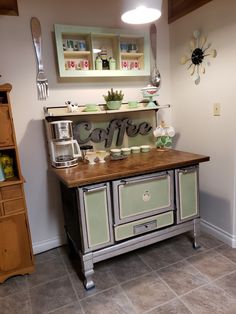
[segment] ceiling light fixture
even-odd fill
[[[150,23],[160,18],[161,14],[161,12],[162,0],[124,0],[124,12],[121,16],[121,20],[126,23],[131,24],[145,24]]]

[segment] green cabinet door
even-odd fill
[[[110,195],[109,186],[108,182],[103,184],[96,185],[80,188],[79,190],[80,208],[80,212],[82,224],[83,237],[84,247],[86,251],[89,251],[105,247],[113,243],[113,237],[111,229],[111,210]]]
[[[176,195],[177,217],[177,223],[195,218],[199,216],[199,187],[198,170],[198,166],[193,166],[195,167],[191,167],[180,169],[175,170],[176,190]]]

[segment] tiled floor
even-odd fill
[[[193,249],[187,233],[185,234],[127,254],[96,264],[94,277],[96,288],[86,292],[76,273],[76,261],[70,261],[66,252],[66,247],[59,248],[40,254],[36,256],[36,272],[29,276],[19,276],[10,279],[0,286],[0,314],[29,314],[47,313],[62,314],[122,314],[145,313],[153,314],[160,313],[165,314],[177,313],[181,314],[194,313],[225,313],[236,314],[236,249],[232,249],[221,242],[203,233],[200,239],[201,248],[197,251]]]

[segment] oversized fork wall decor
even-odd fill
[[[38,94],[38,99],[41,100],[46,100],[46,99],[49,95],[48,79],[47,78],[44,71],[44,68],[42,60],[42,43],[41,28],[39,20],[35,17],[32,17],[30,22],[31,28],[32,37],[35,50],[38,68],[37,78],[36,79]]]

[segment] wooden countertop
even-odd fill
[[[69,188],[118,179],[138,175],[144,174],[187,166],[193,165],[210,160],[209,156],[200,155],[186,152],[169,149],[164,151],[160,151],[154,148],[150,152],[134,154],[129,155],[126,159],[120,160],[110,160],[110,156],[105,163],[96,163],[95,165],[91,165],[81,162],[76,166],[68,168],[58,169],[53,167],[49,168],[55,173],[59,180],[63,182]]]

